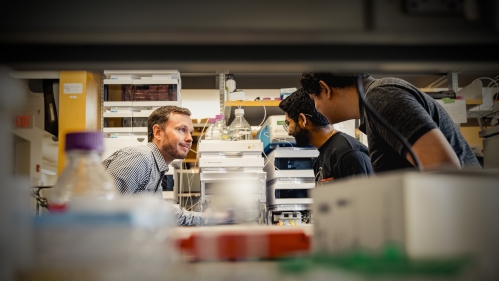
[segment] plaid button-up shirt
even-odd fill
[[[130,195],[146,193],[152,193],[162,197],[162,180],[168,170],[168,166],[155,143],[150,142],[145,146],[134,146],[121,149],[115,152],[103,161],[104,167],[114,180],[117,188],[120,193],[125,196]],[[191,212],[174,207],[173,212],[179,225],[202,225],[204,222],[204,214],[196,212]]]

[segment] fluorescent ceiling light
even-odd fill
[[[52,171],[44,169],[41,169],[41,172],[48,175],[56,175],[56,173]]]

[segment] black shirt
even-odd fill
[[[431,97],[405,81],[397,78],[390,78],[376,79],[369,77],[365,80],[364,87],[366,99],[380,116],[400,133],[412,145],[422,136],[431,130],[436,128],[440,129],[458,157],[462,167],[475,168],[481,168],[479,162],[459,130],[443,107]],[[360,104],[360,124],[359,129],[367,135],[370,155],[373,169],[376,173],[391,170],[413,168],[412,164],[406,160],[407,149],[390,131],[371,117],[362,104]]]
[[[372,174],[373,172],[368,154],[368,150],[366,146],[354,138],[342,132],[338,132],[332,136],[318,149],[320,154],[319,155],[314,163],[314,169],[316,185],[325,183],[334,180],[348,177],[356,175],[365,175]]]

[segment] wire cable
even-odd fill
[[[496,87],[499,88],[498,84],[496,80],[498,79],[496,78],[497,79],[493,79],[489,77],[481,77],[474,79],[472,82],[472,83],[477,80],[483,80],[481,79],[490,80],[492,81],[488,84],[490,85],[490,83],[495,83]],[[497,76],[495,77],[498,77],[499,75]]]
[[[472,83],[478,80],[490,80],[489,85],[488,83],[487,88],[485,92],[485,93],[482,94],[482,100],[484,100],[487,95],[491,93],[492,93],[491,87],[490,87],[492,83],[494,83],[496,87],[496,89],[499,89],[499,85],[497,82],[499,75],[495,78],[493,79],[489,77],[481,77],[476,79],[472,81]],[[490,110],[492,107],[492,106],[488,109],[486,110]]]
[[[193,205],[192,192],[192,188],[194,175],[194,171],[193,169],[189,169],[191,170],[191,176],[190,178],[188,174],[187,176],[188,182],[188,191],[189,193],[188,200],[186,203],[186,206],[188,201],[191,201],[190,202],[191,207]]]
[[[290,142],[285,139],[280,138],[276,138],[276,140],[281,142],[288,143],[291,147],[295,148],[294,147],[293,143]]]
[[[257,126],[259,127],[263,126],[262,125],[266,120],[266,108],[263,102],[259,99],[258,100],[262,105],[264,109],[264,116],[262,122]]]
[[[488,94],[492,94],[493,93],[491,89],[493,89],[490,87],[492,83],[495,83],[496,86],[496,90],[499,90],[498,82],[497,84],[498,79],[491,79],[491,80],[487,86],[486,92],[484,93],[482,97],[482,102]],[[494,108],[493,102],[494,104],[494,96],[492,96],[492,104],[489,108],[485,109],[487,111],[492,110],[493,106]],[[486,77],[481,77],[484,78],[488,78]],[[476,78],[475,80],[477,80]]]
[[[389,124],[380,116],[377,113],[372,107],[365,99],[365,95],[362,82],[362,75],[357,76],[357,81],[356,86],[358,91],[359,99],[374,119],[380,123],[392,133],[404,146],[408,151],[413,159],[416,168],[420,171],[422,170],[422,167],[418,157],[416,155],[412,149],[411,145],[408,142],[400,133]]]
[[[268,163],[271,163],[273,167],[277,170],[281,171],[284,175],[286,177],[292,181],[294,181],[294,179],[288,176],[286,171],[287,170],[281,170],[277,167],[275,165],[273,162],[271,162],[267,155],[266,156],[265,152],[262,152],[266,159],[267,159],[266,164],[264,164],[264,169],[265,167]]]
[[[239,110],[240,108],[241,110],[242,105],[244,104],[245,100],[241,100],[241,103],[237,106]]]

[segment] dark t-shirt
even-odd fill
[[[367,175],[373,173],[368,153],[367,147],[354,138],[342,132],[338,132],[329,138],[319,149],[319,155],[314,163],[314,169],[316,185],[325,183],[330,181],[355,175]]]
[[[364,83],[364,90],[366,94],[366,99],[380,116],[400,133],[412,145],[424,134],[436,128],[440,129],[459,158],[462,167],[471,168],[481,168],[479,162],[459,130],[443,107],[431,97],[405,81],[397,78],[391,78],[375,79],[369,76]],[[360,103],[360,124],[359,129],[367,135],[370,156],[373,169],[376,173],[386,171],[413,167],[411,163],[406,160],[406,155],[408,151],[404,146],[391,132],[378,122],[365,110],[364,106]]]

